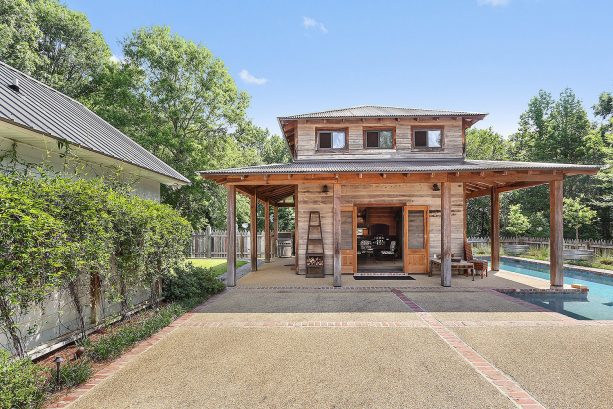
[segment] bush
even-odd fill
[[[161,329],[167,326],[179,316],[183,314],[186,310],[182,305],[173,303],[166,306],[155,312],[154,315],[140,322],[128,323],[111,333],[103,335],[98,339],[94,341],[86,340],[83,343],[88,357],[95,361],[103,361],[115,358],[138,342],[151,336]]]
[[[170,301],[202,300],[213,294],[223,291],[225,285],[210,268],[197,267],[190,263],[186,263],[185,265],[174,269],[173,273],[165,278],[164,287],[164,296]]]
[[[69,388],[77,386],[85,382],[92,374],[93,370],[91,364],[88,360],[77,360],[68,362],[60,366],[60,375],[59,384],[58,386],[54,371],[50,379],[50,385],[52,389]]]
[[[45,400],[46,380],[45,371],[40,367],[29,360],[25,358],[12,360],[8,352],[0,350],[0,409],[27,408],[40,408]]]

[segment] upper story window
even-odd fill
[[[420,150],[438,150],[442,149],[443,145],[443,127],[435,128],[421,128],[413,129],[413,149]]]
[[[395,129],[372,129],[364,128],[364,148],[369,149],[393,149],[395,144]]]
[[[347,129],[321,129],[316,131],[317,143],[317,150],[343,150],[347,148],[347,139],[348,133]]]

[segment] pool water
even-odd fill
[[[514,293],[508,294],[543,307],[577,319],[600,320],[613,320],[613,277],[600,275],[585,271],[569,268],[564,268],[564,284],[582,284],[589,288],[586,301],[584,297],[571,294]],[[549,280],[549,266],[540,264],[521,261],[501,257],[500,269],[538,278]]]

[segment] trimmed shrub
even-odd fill
[[[10,355],[5,351],[0,349],[0,409],[28,408],[39,408],[44,403],[47,378],[43,369],[26,358],[18,359],[11,359]]]
[[[168,301],[195,300],[202,300],[212,294],[218,293],[224,290],[225,285],[211,269],[201,267],[197,267],[190,263],[174,269],[173,274],[166,277],[164,284],[164,295]]]

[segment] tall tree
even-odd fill
[[[111,55],[110,51],[100,32],[93,31],[88,19],[84,14],[70,9],[56,0],[0,0],[0,59],[31,75],[35,78],[75,98],[82,98],[87,93],[89,81],[101,71]]]

